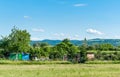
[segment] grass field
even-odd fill
[[[120,75],[120,64],[52,64],[48,65],[0,65],[0,77],[119,77]]]

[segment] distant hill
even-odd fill
[[[91,39],[87,40],[87,44],[89,45],[98,44],[108,43],[113,45],[116,46],[120,46],[120,39],[102,39],[96,38],[98,39]],[[34,43],[41,42],[45,42],[49,44],[54,46],[55,45],[61,42],[61,40],[52,40],[46,39],[48,40],[36,41],[31,41],[31,43],[29,44],[33,45]],[[71,44],[72,43],[75,45],[82,45],[83,41],[84,40],[71,40]]]
[[[90,39],[92,40],[88,40],[88,44],[90,45],[95,44],[99,44],[108,43],[113,45],[114,46],[120,46],[120,39]]]
[[[46,39],[48,40],[36,41],[31,41],[31,45],[35,44],[33,43],[39,43],[37,42],[42,43],[40,42],[44,43],[47,43],[54,46],[55,45],[61,42],[61,40],[52,40]]]

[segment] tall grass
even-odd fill
[[[71,64],[71,62],[67,61],[18,61],[4,60],[0,60],[0,64],[3,65],[1,64],[12,65],[24,65],[22,64],[27,65],[36,65],[49,64]]]
[[[67,65],[61,64],[52,64],[48,65],[0,65],[0,77],[119,77],[120,71],[120,65],[118,64],[71,64]]]

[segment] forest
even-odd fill
[[[47,43],[48,42],[40,43],[42,42],[37,42],[32,45],[30,44],[31,40],[30,41],[30,36],[29,32],[26,31],[28,30],[22,30],[15,27],[13,27],[10,34],[7,36],[2,36],[2,39],[0,41],[0,58],[3,59],[9,59],[10,54],[13,53],[29,53],[30,55],[30,60],[35,60],[36,57],[39,60],[57,60],[62,61],[60,60],[65,60],[73,62],[83,63],[87,61],[88,60],[87,55],[87,54],[91,53],[95,55],[94,59],[91,60],[120,60],[120,46],[113,46],[113,45],[108,43],[96,44],[88,45],[86,37],[82,42],[82,45],[76,45],[72,43],[71,43],[70,39],[67,39],[67,38],[63,40],[59,43],[55,45],[54,46]]]

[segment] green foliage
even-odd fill
[[[8,58],[9,56],[9,52],[10,54],[9,48],[10,50],[10,43],[9,45],[10,41],[8,38],[9,37],[2,37],[2,39],[0,43],[0,47],[2,51],[1,51],[0,55],[1,53],[1,58],[3,55],[5,59],[5,57]]]
[[[65,55],[67,55],[68,59],[73,59],[74,58],[76,53],[79,51],[77,47],[72,44],[69,39],[64,39],[62,42],[53,47],[52,46],[52,51],[50,53],[50,58],[53,59],[58,59],[62,60]]]
[[[106,51],[111,50],[109,51],[116,50],[116,48],[112,45],[107,43],[103,43],[105,44],[97,44],[93,45],[93,49],[102,51]]]
[[[51,46],[47,43],[37,43],[33,44],[33,48],[32,46],[31,48],[30,52],[31,50],[30,54],[31,52],[31,57],[35,57],[39,58],[44,57],[49,57],[49,54],[51,50]]]
[[[47,43],[43,43],[37,42],[38,43],[34,43],[33,46],[34,47],[44,47],[51,46]]]
[[[120,51],[97,51],[95,54],[97,60],[120,60]]]
[[[81,52],[80,50],[80,63],[85,63],[87,59],[86,54],[87,56],[87,42],[86,37],[83,42],[83,44],[80,48]]]
[[[50,60],[64,60],[64,56],[65,57],[67,58],[65,59],[73,62],[73,61],[75,62],[79,60],[80,63],[85,63],[87,60],[87,52],[92,51],[94,51],[96,61],[97,60],[120,60],[120,46],[114,46],[108,43],[104,43],[98,44],[89,45],[87,44],[88,42],[85,37],[82,45],[81,46],[77,46],[71,43],[72,42],[68,39],[65,39],[61,41],[61,42],[54,46],[50,46],[49,44],[45,42],[45,43],[38,42],[38,43],[33,44],[33,46],[30,46],[30,34],[25,30],[21,30],[15,27],[11,30],[11,32],[8,36],[4,37],[3,36],[0,42],[0,58],[8,58],[10,53],[22,53],[20,52],[30,53],[30,59],[32,60],[36,58],[34,57],[41,58],[50,58]]]
[[[6,56],[4,57],[9,57],[9,54],[12,53],[25,52],[29,51],[30,45],[29,46],[30,42],[30,34],[25,30],[20,30],[15,27],[11,30],[11,34],[10,32],[9,36],[5,37],[2,38],[0,45],[1,49],[2,47],[4,51],[3,54]]]
[[[8,36],[10,47],[10,49],[8,50],[13,51],[18,53],[19,52],[27,52],[29,50],[30,38],[30,34],[25,30],[20,30],[15,27],[10,31],[12,31],[10,35]]]
[[[100,50],[105,50],[105,51],[113,49],[113,46],[110,44],[100,44]]]
[[[5,58],[4,53],[4,49],[2,48],[0,48],[0,58],[4,58],[3,59]]]
[[[61,42],[64,44],[65,44],[64,49],[67,53],[67,55],[69,59],[73,59],[75,57],[75,53],[76,55],[78,51],[79,52],[78,48],[71,43],[69,39],[65,39]]]

